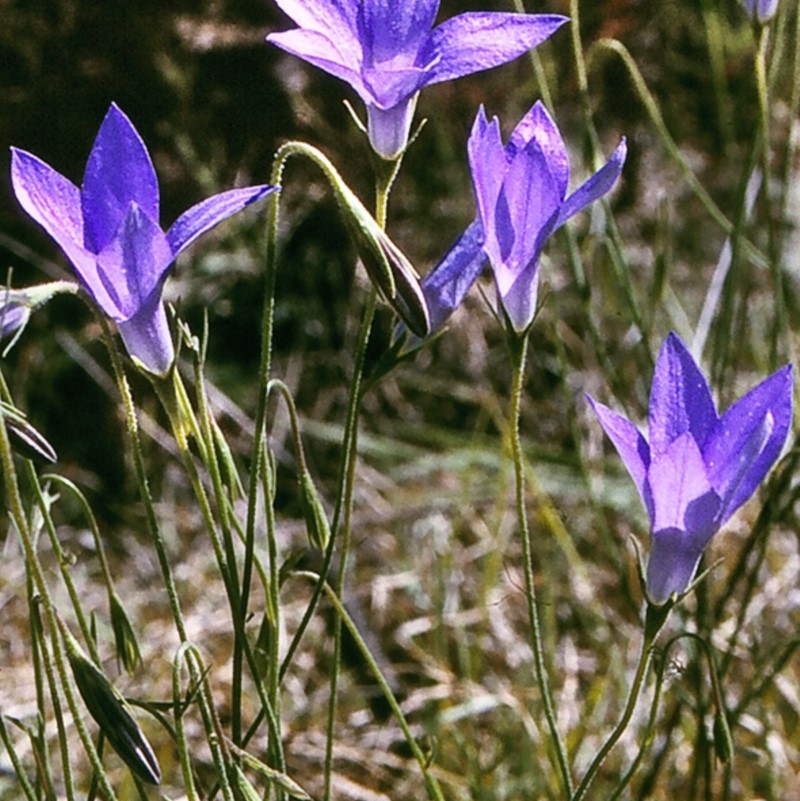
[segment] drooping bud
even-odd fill
[[[110,596],[110,614],[116,649],[118,663],[125,669],[127,673],[132,674],[142,663],[142,658],[136,635],[121,600],[116,592],[112,592]]]
[[[57,455],[53,447],[48,441],[35,427],[30,424],[24,414],[14,407],[0,400],[0,416],[4,421],[11,438],[13,448],[23,456],[33,459],[38,458],[54,464],[57,460]]]
[[[300,471],[299,480],[300,501],[306,525],[308,536],[312,543],[319,551],[324,552],[329,542],[331,533],[327,516],[323,504],[307,468]]]
[[[345,214],[349,230],[368,275],[382,295],[414,334],[423,338],[430,332],[430,321],[427,303],[421,287],[421,280],[413,266],[400,249],[389,237],[350,189],[342,183],[337,192]]]
[[[66,627],[62,625],[67,651],[67,656],[79,691],[89,712],[99,726],[101,732],[122,760],[137,777],[146,783],[157,785],[161,783],[161,773],[157,759],[149,743],[134,718],[128,704],[106,676],[88,657]]]

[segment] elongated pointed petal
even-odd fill
[[[46,230],[72,260],[74,253],[85,254],[83,243],[84,238],[80,196],[78,188],[63,176],[37,157],[25,151],[12,147],[12,165],[11,170],[12,184],[17,198],[24,210]]]
[[[566,146],[554,121],[543,104],[538,100],[516,126],[505,148],[507,162],[511,164],[522,151],[529,150],[532,143],[536,143],[538,149],[552,176],[560,203],[566,195],[569,179],[569,164]]]
[[[701,449],[717,422],[716,410],[708,383],[684,344],[676,334],[671,333],[663,345],[658,358],[652,383],[649,408],[649,439],[653,460],[669,448],[672,442],[688,430]]]
[[[98,256],[96,277],[83,277],[88,289],[102,309],[118,323],[133,317],[153,293],[160,295],[160,288],[166,272],[173,260],[172,251],[163,230],[136,205],[132,205],[115,236]],[[99,303],[103,290],[112,299],[113,305],[107,308]]]
[[[647,567],[647,593],[651,601],[657,605],[665,603],[674,593],[680,594],[687,588],[693,577],[702,554],[702,548],[698,549],[692,541],[687,540],[685,532],[680,529],[668,529],[653,533]]]
[[[374,101],[369,90],[364,85],[361,75],[361,50],[356,40],[350,35],[345,38],[333,40],[328,34],[313,30],[301,29],[294,29],[288,31],[270,34],[267,38],[268,42],[306,61],[351,85],[364,101]]]
[[[727,410],[720,419],[704,449],[704,457],[712,483],[722,497],[724,505],[723,518],[726,519],[748,500],[778,458],[788,435],[792,419],[792,367],[788,365],[761,383]]]
[[[117,319],[119,315],[116,301],[110,296],[98,273],[96,256],[83,247],[84,234],[79,190],[73,184],[35,156],[12,148],[12,180],[15,192],[22,207],[54,238],[72,264],[84,286],[100,308]]]
[[[148,217],[157,223],[159,219],[159,192],[157,178],[148,152],[140,136],[128,118],[116,105],[112,103],[101,125],[87,163],[81,197],[84,225],[85,247],[96,254],[105,248],[115,234],[131,203],[137,204]]]
[[[648,480],[653,500],[653,516],[652,523],[654,531],[671,528],[679,528],[710,536],[719,528],[717,517],[721,504],[708,478],[702,455],[691,434],[687,432],[674,440],[666,451],[657,457],[653,455],[648,474]],[[693,506],[700,499],[705,499],[710,493],[715,495],[716,501]]]
[[[431,272],[422,279],[422,289],[428,305],[431,332],[437,331],[452,313],[462,302],[482,271],[486,258],[482,248],[483,240],[483,231],[479,221],[475,219]]]
[[[120,335],[130,356],[155,375],[165,375],[169,370],[174,360],[175,354],[166,314],[160,293],[154,294],[130,319],[117,323]]]
[[[307,0],[275,0],[278,7],[300,27],[330,34],[333,39],[343,40],[347,35],[354,39],[356,30],[356,17],[360,4],[360,0]]]
[[[434,24],[439,4],[437,0],[403,0],[402,11],[396,0],[373,0],[361,4],[357,17],[359,37],[364,49],[366,65],[371,66],[384,62],[390,62],[400,57],[409,65],[413,65],[417,54]]]
[[[468,142],[468,154],[476,203],[480,219],[486,224],[493,216],[507,166],[507,161],[500,131],[499,122],[496,117],[488,121],[482,105],[476,116]]]
[[[562,16],[481,12],[473,12],[459,15],[447,20],[432,31],[423,51],[423,60],[427,63],[433,62],[425,81],[425,85],[449,80],[494,67],[514,59],[541,43],[566,22],[567,18]]]
[[[533,139],[516,156],[508,168],[498,200],[495,215],[495,232],[504,268],[498,278],[498,285],[512,279],[516,281],[524,270],[538,267],[539,254],[547,238],[552,232],[563,197],[563,189],[553,174],[547,155],[541,148],[538,140]],[[511,273],[505,277],[506,269]]]
[[[571,195],[567,198],[560,211],[557,226],[561,225],[574,215],[590,204],[609,192],[620,176],[627,154],[627,141],[623,138],[606,164]]]
[[[276,187],[263,185],[232,190],[216,195],[197,204],[180,216],[167,232],[167,239],[175,257],[201,235],[225,219],[243,209],[250,204],[276,191]]]
[[[649,491],[646,487],[647,472],[650,466],[650,448],[644,437],[637,427],[626,418],[588,395],[587,399],[606,433],[611,440],[630,474],[649,513],[652,509]]]

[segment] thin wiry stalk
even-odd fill
[[[525,467],[519,428],[528,339],[527,332],[521,335],[509,333],[512,355],[512,380],[509,430],[515,475],[516,507],[519,530],[522,543],[526,595],[530,627],[531,643],[534,656],[536,678],[548,726],[565,795],[569,797],[572,793],[572,780],[566,748],[560,733],[549,678],[549,672],[545,657],[535,584],[532,534],[528,523],[525,493]]]

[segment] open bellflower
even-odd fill
[[[197,204],[180,216],[165,234],[159,223],[159,189],[153,165],[142,139],[124,113],[113,103],[105,116],[90,153],[80,189],[33,154],[12,147],[12,182],[17,198],[24,209],[54,238],[71,262],[83,286],[100,309],[115,322],[129,354],[149,371],[162,376],[168,371],[175,357],[162,296],[163,285],[174,259],[199,236],[223,220],[274,190],[268,186],[256,186],[223,192]]]
[[[704,549],[715,533],[752,494],[776,461],[784,445],[792,421],[792,374],[790,364],[773,374],[718,416],[708,383],[681,339],[673,333],[668,337],[659,354],[651,387],[647,438],[627,419],[589,397],[592,407],[635,482],[650,518],[652,536],[646,576],[646,589],[649,600],[657,606],[666,603],[674,593],[680,595],[691,582]]]
[[[277,5],[300,27],[268,35],[267,41],[349,83],[367,106],[369,140],[376,153],[388,161],[397,158],[406,147],[417,96],[424,87],[495,67],[516,58],[542,42],[568,19],[562,16],[487,12],[470,12],[457,15],[434,27],[440,0],[276,0]]]
[[[535,315],[540,257],[547,238],[571,217],[608,192],[619,177],[626,157],[626,142],[622,140],[607,163],[568,197],[569,165],[566,147],[558,129],[543,105],[537,102],[515,128],[507,144],[503,145],[497,117],[488,122],[482,106],[478,112],[468,144],[468,152],[478,216],[439,264],[423,280],[422,286],[428,303],[432,330],[437,329],[461,302],[488,259],[493,272],[499,301],[513,329],[521,333],[528,328]]]

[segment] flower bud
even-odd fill
[[[75,640],[64,628],[67,656],[79,691],[89,712],[112,747],[136,777],[149,784],[158,785],[161,781],[160,767],[151,747],[132,715],[129,706],[107,677],[85,654]]]
[[[141,666],[142,662],[141,654],[136,636],[121,600],[115,591],[110,596],[110,614],[118,662],[130,675],[136,668]]]
[[[332,184],[344,212],[347,224],[361,260],[370,278],[386,300],[414,334],[424,338],[430,331],[430,321],[427,302],[422,291],[419,275],[407,258],[343,181],[338,180]]]
[[[324,552],[330,539],[330,527],[324,507],[311,477],[307,470],[302,470],[299,477],[300,500],[308,535],[312,543],[319,551]]]
[[[23,456],[33,459],[38,458],[53,463],[57,462],[57,455],[53,447],[41,433],[28,422],[24,414],[17,409],[4,402],[0,402],[0,416],[5,422],[12,441],[12,447]]]

